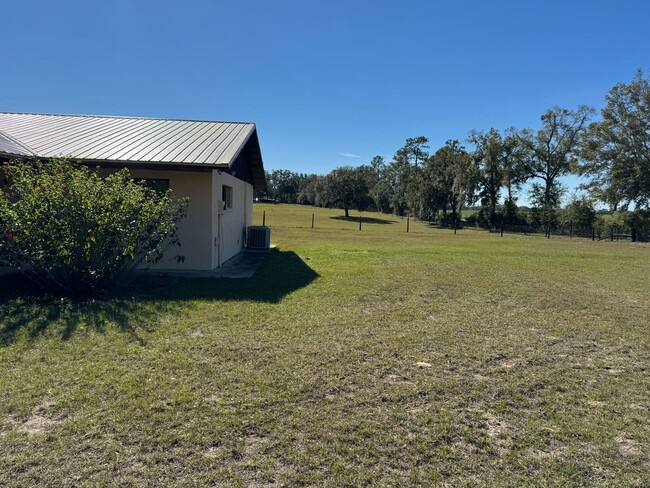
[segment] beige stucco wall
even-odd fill
[[[219,244],[213,249],[212,258],[212,268],[218,267],[241,251],[244,244],[246,227],[252,223],[252,201],[253,189],[251,185],[228,174],[213,170],[212,179],[212,190],[213,206],[215,216],[212,227],[212,241]],[[220,216],[217,210],[222,200],[222,185],[230,186],[233,190],[232,199],[232,208],[225,210]]]
[[[154,269],[203,270],[212,269],[212,247],[213,249],[211,226],[212,214],[211,197],[211,186],[212,172],[186,171],[170,171],[131,169],[130,173],[134,178],[165,179],[169,180],[171,189],[175,197],[189,197],[189,204],[187,215],[179,224],[179,235],[181,246],[170,248],[162,260],[150,268]],[[177,263],[174,257],[182,254],[185,258],[184,263]],[[102,169],[99,173],[104,174],[112,172],[112,170]]]
[[[243,247],[245,230],[252,222],[253,186],[231,175],[215,170],[202,172],[194,171],[174,171],[131,169],[130,174],[135,178],[168,179],[173,193],[177,197],[189,197],[190,201],[186,218],[179,223],[179,236],[182,246],[169,249],[162,261],[153,266],[152,269],[187,270],[209,270],[218,267],[241,251]],[[221,215],[217,212],[218,204],[222,199],[222,185],[227,185],[233,188],[232,208],[224,211]],[[186,258],[183,263],[176,263],[175,256],[182,255]],[[105,175],[115,170],[103,169],[99,173]]]

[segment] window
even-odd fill
[[[233,188],[229,186],[223,185],[222,186],[222,200],[224,203],[224,209],[231,209],[232,207],[232,200]]]
[[[135,181],[140,184],[148,188],[155,190],[158,194],[163,194],[169,189],[170,185],[170,179],[136,179]]]

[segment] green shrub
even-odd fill
[[[582,228],[591,228],[596,220],[596,212],[591,201],[585,198],[579,198],[575,197],[563,208],[558,211],[558,218],[559,224],[567,228],[573,228],[577,229]]]
[[[12,162],[0,167],[4,177],[4,184],[0,189],[0,264],[18,269],[43,285],[68,294],[87,294],[113,285],[126,272],[140,265],[159,262],[169,247],[180,245],[177,233],[177,223],[184,217],[188,201],[173,199],[170,191],[159,193],[133,181],[126,168],[104,178],[89,168],[66,160],[52,160],[45,162]]]
[[[615,212],[610,214],[602,214],[598,215],[595,224],[598,232],[608,235],[612,232],[617,232],[628,228],[628,224],[625,213],[619,212]]]
[[[598,235],[605,237],[614,234],[622,233],[626,234],[629,232],[632,241],[640,240],[646,242],[650,240],[650,212],[639,210],[635,211],[628,211],[616,212],[609,214],[602,214],[598,215],[595,223]]]

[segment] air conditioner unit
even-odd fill
[[[271,231],[270,227],[266,226],[249,226],[247,229],[247,248],[252,249],[270,249],[270,239]]]

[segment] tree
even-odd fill
[[[365,210],[371,201],[368,190],[364,167],[355,168],[349,167],[341,167],[335,169],[325,176],[324,183],[326,198],[329,203],[344,209],[345,213],[345,217],[349,217],[349,208],[355,208],[360,211]]]
[[[462,214],[462,210],[465,205],[472,205],[476,199],[476,190],[478,182],[478,168],[472,158],[467,152],[464,147],[459,145],[458,141],[454,141],[457,145],[453,154],[453,162],[450,168],[453,173],[452,198],[451,202],[452,206],[454,220],[459,219]]]
[[[316,180],[314,184],[315,198],[315,205],[321,207],[325,207],[329,208],[333,206],[332,199],[330,193],[327,176],[321,176]]]
[[[422,168],[418,166],[411,167],[407,184],[407,193],[406,198],[407,206],[411,215],[419,219],[430,220],[435,212],[435,202],[432,201],[429,191],[432,186],[431,182],[427,177],[426,168]]]
[[[376,170],[372,165],[372,160],[370,165],[362,165],[354,169],[359,173],[359,177],[364,180],[365,184],[365,193],[363,197],[363,209],[370,209],[374,208],[374,199],[372,198],[373,190],[380,180]]]
[[[516,129],[513,127],[507,129],[503,141],[503,183],[506,189],[506,196],[504,204],[504,216],[507,222],[512,222],[517,220],[517,212],[516,199],[514,196],[514,192],[519,190],[526,181],[528,177],[523,164],[524,160],[524,152],[518,138]]]
[[[421,136],[414,138],[407,138],[404,146],[397,150],[390,165],[383,172],[387,182],[379,188],[389,195],[390,206],[394,214],[399,215],[405,215],[410,209],[409,203],[413,203],[413,191],[417,191],[417,187],[412,186],[419,179],[412,174],[414,170],[418,169],[428,158],[428,138]]]
[[[584,185],[593,197],[607,204],[615,211],[621,206],[625,208],[633,205],[636,210],[647,209],[650,202],[650,84],[648,79],[644,79],[642,71],[638,70],[636,75],[630,83],[619,83],[610,90],[606,97],[606,106],[601,110],[602,121],[591,123],[582,145],[581,154],[583,161],[579,169],[581,174],[592,177],[590,182]]]
[[[428,144],[429,140],[426,136],[420,136],[415,138],[407,138],[405,144],[398,152],[399,153],[406,158],[409,163],[416,167],[425,162],[429,156],[427,149],[429,148]]]
[[[381,178],[386,168],[386,164],[384,159],[381,155],[377,155],[372,158],[370,163],[370,167],[374,170],[376,176],[379,180]]]
[[[535,133],[530,129],[525,129],[519,132],[518,139],[524,151],[523,167],[525,174],[529,177],[541,180],[541,184],[534,183],[531,192],[531,196],[542,212],[542,220],[547,230],[547,236],[563,191],[558,179],[569,173],[577,161],[576,152],[580,148],[581,139],[587,123],[594,111],[591,107],[581,106],[575,111],[554,107],[548,110],[541,116],[542,128]]]
[[[170,189],[161,194],[132,180],[126,169],[103,178],[86,167],[64,160],[54,160],[46,162],[12,162],[0,169],[7,176],[8,184],[0,190],[0,263],[18,269],[43,285],[71,295],[89,293],[113,285],[123,273],[145,263],[155,263],[161,260],[166,249],[180,244],[177,233],[177,224],[186,213],[187,201],[173,199]]]
[[[477,165],[475,161],[458,140],[449,140],[427,161],[426,170],[433,185],[433,191],[438,205],[443,211],[443,218],[446,218],[448,209],[452,212],[451,216],[453,221],[456,221],[465,204],[471,204],[474,200],[478,177]]]
[[[412,167],[406,154],[399,149],[393,159],[384,172],[388,188],[388,193],[390,200],[390,206],[394,214],[400,216],[405,215],[408,209],[407,197],[408,193],[409,180]]]
[[[429,203],[435,210],[436,214],[441,209],[443,218],[446,218],[452,191],[453,183],[453,174],[449,167],[451,159],[449,145],[450,141],[447,141],[445,147],[438,149],[427,161],[425,168],[426,180],[431,183],[433,199]]]
[[[296,203],[300,183],[298,174],[287,170],[273,170],[267,174],[267,183],[268,189],[267,193],[273,198],[284,203]]]
[[[301,175],[299,187],[296,201],[301,204],[308,205],[315,205],[317,198],[317,191],[318,181],[323,177],[315,174],[308,175]]]
[[[375,178],[375,183],[370,189],[370,195],[373,201],[375,207],[378,211],[386,213],[390,212],[391,206],[391,194],[389,182],[387,176],[387,166],[383,157],[378,155],[370,161],[370,166],[374,172]]]
[[[484,209],[487,209],[488,215],[488,221],[491,227],[496,226],[497,214],[497,206],[501,189],[505,180],[505,174],[506,168],[504,159],[505,155],[504,141],[498,130],[492,128],[486,133],[475,131],[470,132],[468,139],[471,143],[475,145],[475,149],[472,155],[478,167],[478,178],[479,182],[481,203]]]

